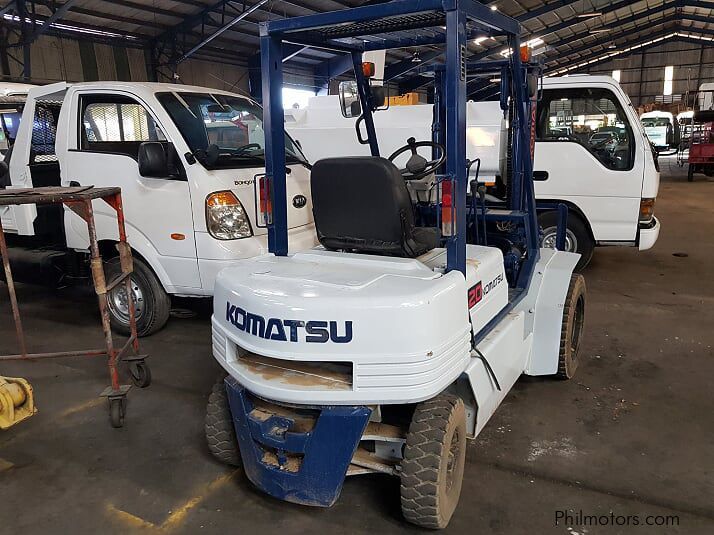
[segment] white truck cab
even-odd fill
[[[680,123],[675,118],[673,114],[669,112],[655,110],[650,112],[643,113],[640,118],[646,133],[650,140],[656,148],[658,152],[668,151],[678,146],[680,139]]]
[[[135,254],[134,290],[137,296],[139,334],[149,334],[165,324],[170,310],[169,295],[211,296],[217,273],[236,259],[248,258],[267,252],[267,232],[261,215],[256,181],[264,171],[262,107],[248,98],[219,90],[181,85],[126,82],[98,82],[74,84],[61,83],[30,90],[10,164],[11,187],[15,188],[68,185],[121,186],[128,239]],[[69,210],[47,214],[33,205],[15,207],[0,214],[5,230],[21,236],[34,236],[33,243],[48,241],[71,252],[85,252],[88,247],[87,225]],[[296,250],[312,247],[316,242],[312,214],[308,163],[298,147],[286,136],[287,152],[290,246]],[[105,257],[113,255],[117,232],[114,211],[97,200],[94,207],[98,235]],[[125,295],[118,290],[108,299],[113,325],[121,331],[128,320]],[[109,280],[115,263],[110,260],[106,267]]]
[[[636,246],[642,251],[651,248],[658,238],[660,225],[652,213],[659,186],[659,170],[648,139],[628,97],[613,78],[605,76],[578,75],[543,79],[541,99],[537,110],[534,179],[544,246],[555,247],[557,214],[552,205],[564,202],[569,208],[566,245],[568,250],[581,253],[580,269],[589,262],[595,246],[615,245]],[[310,161],[341,154],[368,155],[369,147],[357,143],[355,133],[355,119],[346,119],[339,112],[338,96],[320,96],[311,100],[306,109],[286,110],[286,129],[302,146]],[[487,183],[501,182],[506,173],[507,121],[497,102],[469,102],[467,106],[467,157],[480,159],[479,181]],[[374,119],[381,147],[385,156],[404,144],[407,138],[431,139],[432,105],[421,104],[408,106],[395,106],[375,114]]]

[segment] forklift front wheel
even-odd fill
[[[233,466],[241,466],[241,461],[239,449],[227,396],[224,379],[227,375],[223,374],[214,385],[208,400],[205,422],[205,434],[209,451],[215,458],[223,463]]]
[[[403,514],[406,520],[421,527],[439,529],[446,527],[457,506],[461,491],[465,463],[466,443],[466,420],[464,403],[459,397],[448,394],[441,394],[435,398],[418,404],[411,421],[404,451],[404,458],[401,464],[401,505]]]
[[[564,306],[557,377],[564,379],[571,379],[574,375],[579,363],[579,354],[585,322],[586,286],[584,277],[579,274],[572,274]]]

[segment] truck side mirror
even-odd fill
[[[138,159],[139,174],[144,177],[161,178],[168,178],[170,175],[166,153],[162,143],[156,142],[144,142],[139,146]]]

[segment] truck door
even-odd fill
[[[177,167],[172,175],[164,178],[144,177],[139,174],[138,155],[140,145],[145,142],[161,142],[169,155],[174,150],[150,108],[134,96],[121,93],[78,92],[73,100],[72,114],[67,126],[69,130],[77,129],[76,139],[70,143],[63,166],[63,181],[66,186],[72,181],[84,185],[121,186],[129,243],[142,254],[160,278],[168,278],[171,286],[192,288],[200,287],[189,186],[178,158],[172,159]],[[113,210],[100,201],[94,203],[99,239],[117,239],[116,219]],[[67,211],[68,246],[77,247],[73,240],[86,246],[86,225],[73,213]]]
[[[538,108],[534,171],[536,195],[539,200],[553,199],[570,201],[580,209],[589,223],[596,241],[632,241],[636,240],[644,166],[644,155],[624,106],[613,91],[605,87],[546,88]]]

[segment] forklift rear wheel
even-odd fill
[[[571,211],[568,215],[566,233],[566,251],[580,254],[581,256],[576,267],[576,271],[580,271],[586,267],[592,258],[595,244],[586,225],[578,215]],[[543,232],[541,246],[545,248],[555,248],[556,244],[557,234],[558,214],[553,211],[540,213],[538,219]]]
[[[557,377],[564,379],[571,379],[574,375],[579,363],[579,352],[584,328],[585,314],[585,307],[587,291],[584,277],[579,274],[572,274],[564,308],[561,332],[560,350]]]
[[[694,171],[694,166],[693,164],[689,164],[688,167],[688,173],[687,178],[688,182],[693,182],[694,180],[694,175],[693,177]]]
[[[222,375],[214,385],[208,401],[205,422],[205,434],[209,450],[214,457],[223,463],[233,466],[240,466],[241,462],[239,449],[229,405],[224,380],[226,376]]]
[[[161,329],[167,322],[170,314],[171,300],[158,279],[149,266],[145,264],[142,260],[135,257],[133,261],[134,270],[131,276],[131,285],[135,308],[135,314],[137,333],[140,337],[150,335]],[[113,330],[119,334],[128,336],[130,332],[128,300],[124,282],[107,294],[107,302],[110,320]],[[105,275],[108,285],[122,273],[119,257],[115,257],[108,260],[105,264]]]
[[[457,506],[461,491],[465,463],[466,443],[466,420],[464,403],[459,397],[448,394],[442,394],[437,397],[417,405],[411,421],[404,451],[404,458],[401,464],[401,505],[403,514],[406,520],[421,527],[439,529],[446,527]]]

